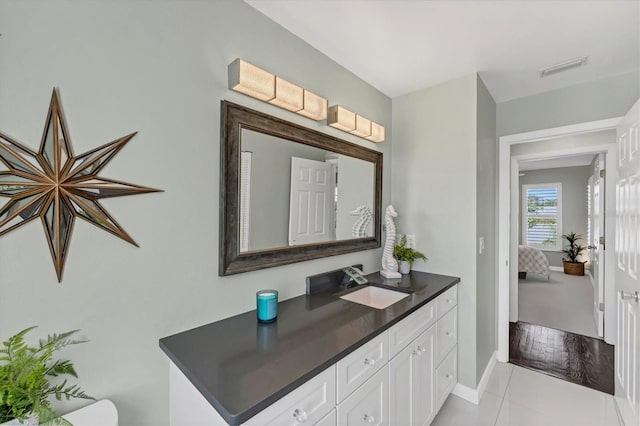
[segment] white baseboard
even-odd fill
[[[453,394],[474,404],[478,405],[481,398],[485,390],[489,380],[497,362],[497,352],[494,351],[490,359],[478,384],[477,388],[473,389],[460,383],[456,384],[452,392]]]
[[[564,271],[564,268],[560,266],[550,266],[549,268],[551,271],[562,272]]]

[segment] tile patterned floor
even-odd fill
[[[432,425],[510,425],[561,426],[570,425],[601,426],[619,426],[619,422],[612,395],[594,390],[510,364],[497,363],[486,389],[478,405],[466,401],[454,395],[450,395]]]

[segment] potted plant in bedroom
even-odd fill
[[[0,424],[7,423],[11,425],[25,424],[29,425],[40,424],[71,425],[52,408],[49,398],[53,396],[58,400],[76,398],[95,399],[88,395],[77,385],[68,385],[66,379],[53,383],[49,381],[60,376],[72,376],[77,378],[77,374],[70,360],[54,359],[54,352],[67,346],[85,342],[69,339],[77,330],[60,334],[55,334],[40,340],[38,345],[30,346],[24,340],[24,336],[35,327],[29,327],[4,341],[0,350]]]
[[[571,232],[562,236],[567,240],[569,244],[563,251],[568,257],[569,259],[563,258],[564,272],[566,274],[580,276],[584,276],[584,265],[587,261],[579,262],[578,257],[582,252],[586,250],[586,247],[579,244],[578,241],[583,239],[581,235],[574,232]]]
[[[398,243],[394,246],[393,253],[394,258],[398,261],[399,265],[399,272],[403,274],[408,274],[415,260],[420,259],[427,260],[427,257],[422,253],[410,247],[406,247],[407,240],[406,235],[403,235]]]

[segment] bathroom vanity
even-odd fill
[[[457,285],[459,278],[414,271],[398,280],[386,280],[377,273],[366,276],[370,282],[398,288],[411,294],[385,309],[378,309],[341,299],[339,290],[300,296],[279,303],[278,321],[270,324],[257,324],[256,312],[252,311],[161,339],[160,346],[170,359],[170,422],[174,425],[248,424],[257,425],[308,424],[312,425],[391,424],[421,425],[430,423],[457,381]]]

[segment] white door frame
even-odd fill
[[[499,156],[498,201],[498,304],[497,327],[498,342],[497,359],[502,362],[509,362],[509,330],[510,284],[511,280],[517,280],[517,232],[512,232],[517,224],[517,208],[519,200],[517,160],[512,158],[511,145],[527,143],[566,136],[615,129],[622,117],[607,119],[523,133],[501,136],[498,143]],[[607,153],[607,169],[614,170],[615,153],[615,142],[610,145],[583,147],[543,152],[539,156],[579,154],[598,151]],[[607,215],[606,239],[610,247],[615,239],[615,206],[615,184],[614,179],[607,179],[607,182],[613,182],[614,188],[607,187],[608,196],[606,210],[611,213]],[[608,337],[615,338],[615,304],[609,309],[605,308],[605,321],[609,326],[605,325],[605,341]],[[614,258],[613,250],[605,250],[606,262],[613,266]],[[605,289],[605,299],[615,300],[614,294],[610,297]],[[607,310],[613,317],[608,321]],[[609,275],[605,273],[605,281]],[[613,267],[607,269],[613,272]]]

